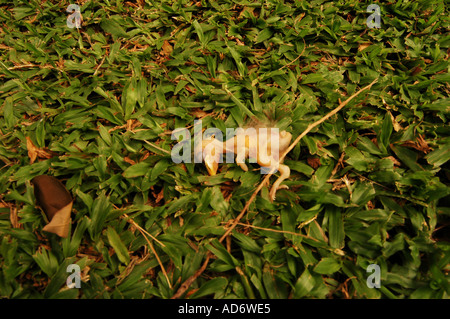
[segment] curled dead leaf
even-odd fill
[[[320,159],[316,157],[308,157],[307,160],[308,165],[312,167],[313,169],[317,169],[321,164],[320,161]]]
[[[358,46],[358,51],[362,51],[371,45],[373,44],[371,43],[363,43]]]
[[[13,228],[21,228],[21,224],[19,221],[17,209],[18,208],[10,204],[10,218],[11,224]],[[1,204],[0,202],[0,207],[2,207]]]
[[[126,156],[124,157],[124,161],[132,165],[135,165],[136,163],[135,161]]]
[[[417,136],[416,141],[405,141],[400,144],[399,145],[413,148],[425,154],[429,153],[432,149],[431,148],[421,134]]]
[[[62,183],[54,177],[46,175],[41,175],[33,178],[31,181],[34,187],[34,192],[37,203],[42,209],[47,217],[48,223],[43,229],[44,231],[54,233],[59,236],[64,238],[67,237],[71,220],[71,215],[73,200],[70,194]]]
[[[27,147],[28,155],[30,159],[30,164],[33,164],[37,157],[38,158],[44,158],[48,159],[53,157],[54,153],[50,151],[45,148],[39,148],[35,146],[30,137],[26,137],[26,143]]]
[[[391,118],[393,125],[394,130],[397,132],[398,132],[403,129],[401,125],[400,125],[392,114],[391,112],[388,112]]]
[[[163,198],[164,200],[164,189],[160,189],[162,190],[155,196],[155,203],[157,203],[161,201]]]
[[[203,118],[211,114],[209,113],[208,113],[200,109],[196,108],[191,111],[191,114],[195,116],[197,118]]]
[[[162,55],[166,57],[170,56],[171,52],[172,54],[173,49],[172,45],[166,40],[165,40],[162,46],[161,56]]]

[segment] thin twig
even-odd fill
[[[209,251],[203,264],[200,269],[196,271],[196,273],[188,278],[180,287],[177,291],[171,298],[172,299],[177,299],[181,297],[184,293],[197,278],[203,273],[207,266],[212,255]]]
[[[281,70],[286,67],[296,62],[303,54],[306,48],[306,44],[304,39],[303,38],[304,43],[304,47],[302,51],[299,56],[290,62],[286,64],[279,68],[279,70]]]
[[[274,229],[261,227],[252,225],[250,224],[240,223],[240,222],[236,224],[238,225],[248,227],[261,230],[266,231],[284,234],[292,235],[301,237],[312,240],[318,242],[319,240],[309,236],[299,233],[288,231]]]
[[[144,142],[157,149],[167,154],[171,154],[171,152],[167,150],[161,148],[152,143],[145,140],[144,141]]]
[[[147,236],[151,237],[154,240],[164,247],[165,247],[165,245],[159,241],[139,225],[131,218],[126,214],[124,212],[123,216],[128,219],[126,220],[130,223],[137,228],[140,233],[142,234],[156,258],[167,281],[170,288],[172,288],[172,286],[166,271],[152,243],[148,238]]]
[[[9,70],[13,70],[25,68],[31,68],[35,67],[42,68],[47,68],[56,69],[56,68],[50,65],[46,65],[42,66],[43,65],[28,64],[24,64],[26,65],[18,65],[11,67],[6,68]]]
[[[144,229],[138,224],[130,217],[125,213],[122,215],[129,220],[126,220],[129,222],[138,229],[142,232],[149,236],[151,238],[163,247],[165,247],[165,245],[148,232]]]
[[[99,69],[103,64],[105,60],[106,56],[107,55],[105,55],[102,60],[101,62],[95,70],[94,75],[93,73],[94,77],[97,73]]]

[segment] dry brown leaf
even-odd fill
[[[155,198],[155,203],[157,203],[161,201],[164,197],[164,189],[160,189],[162,190],[157,194],[153,193],[153,194]]]
[[[148,158],[150,156],[150,152],[148,151],[146,151],[140,160],[141,162]]]
[[[363,43],[359,45],[358,50],[359,51],[361,51],[365,49],[371,45],[371,43]]]
[[[416,140],[417,141],[405,141],[400,144],[401,146],[410,147],[422,152],[426,154],[430,152],[432,150],[422,135],[419,135]]]
[[[54,153],[44,148],[42,149],[35,146],[32,141],[30,137],[26,137],[28,155],[30,159],[30,164],[33,164],[37,157],[38,158],[43,158],[48,159],[53,157]]]
[[[237,38],[235,40],[239,46],[245,46],[245,43],[240,40]]]
[[[135,165],[136,163],[135,161],[126,156],[124,157],[124,161],[132,165]]]
[[[33,178],[31,181],[34,187],[34,192],[37,203],[43,210],[49,222],[43,229],[44,231],[54,233],[59,236],[65,238],[68,234],[71,221],[71,214],[73,202],[71,195],[60,181],[54,177],[46,175],[41,175]]]
[[[165,40],[162,46],[161,56],[162,55],[166,57],[170,56],[173,50],[173,48],[170,43],[166,40]]]
[[[20,225],[19,220],[17,212],[17,207],[11,205],[10,210],[10,218],[11,224],[13,228],[21,228],[21,223]]]
[[[411,70],[411,74],[412,76],[416,75],[424,70],[420,67],[418,66],[416,67],[415,68]]]
[[[321,164],[320,163],[320,159],[316,157],[308,157],[307,160],[308,165],[312,167],[313,169],[317,169]]]
[[[26,137],[27,145],[28,157],[29,155],[30,160],[30,164],[34,163],[37,157],[37,149],[35,145],[33,143],[29,137]]]
[[[393,113],[389,112],[393,125],[394,130],[397,132],[401,130],[402,130],[402,126],[397,122],[395,118],[392,114]]]
[[[417,145],[418,149],[426,154],[430,152],[432,150],[426,141],[423,137],[422,135],[419,135],[417,139]]]
[[[200,109],[193,109],[191,112],[191,114],[195,116],[197,118],[203,118],[211,114],[209,113],[208,113]]]

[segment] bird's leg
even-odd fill
[[[249,157],[248,156],[249,151],[247,147],[246,146],[242,146],[242,147],[237,148],[237,152],[236,161],[237,165],[239,165],[244,171],[248,171],[248,168],[246,164],[245,163],[245,158]]]
[[[269,194],[271,201],[275,201],[276,193],[278,189],[288,189],[288,185],[282,185],[280,186],[281,183],[290,176],[290,169],[287,165],[281,164],[280,163],[278,169],[280,173],[280,175],[278,178],[274,183],[271,189]]]

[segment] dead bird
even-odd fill
[[[236,163],[245,171],[249,170],[244,160],[248,158],[250,163],[258,163],[261,167],[261,173],[274,173],[278,170],[281,174],[273,184],[269,194],[271,201],[275,200],[277,190],[283,188],[287,189],[288,185],[281,185],[282,182],[290,176],[290,168],[280,161],[280,157],[289,146],[292,138],[292,134],[284,130],[280,132],[278,128],[266,124],[258,123],[252,126],[248,124],[245,128],[239,128],[235,130],[235,135],[223,142],[213,135],[207,139],[203,139],[195,149],[196,154],[201,153],[207,170],[210,175],[216,175],[219,164],[222,162],[223,154],[227,153],[227,158],[226,162],[233,162],[234,158],[230,158],[228,154],[236,155]]]

